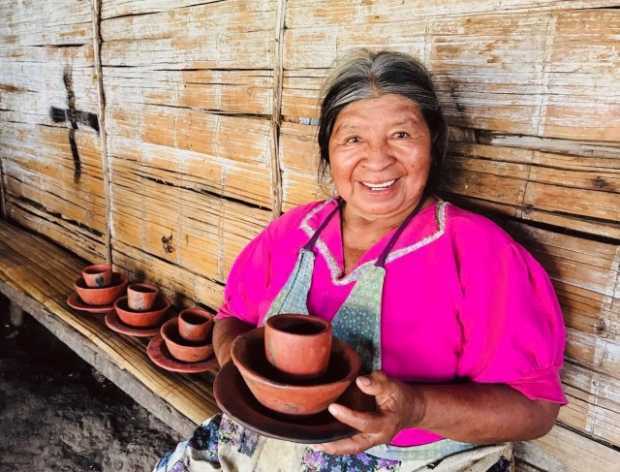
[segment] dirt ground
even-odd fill
[[[26,315],[22,326],[17,329],[10,325],[5,300],[0,300],[0,472],[92,472],[118,472],[151,471],[158,458],[182,439],[173,431],[136,403],[127,395],[95,371],[33,319]]]

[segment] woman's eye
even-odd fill
[[[358,136],[353,136],[346,138],[345,143],[346,144],[351,144],[358,143],[360,140]]]
[[[409,137],[409,133],[405,131],[399,131],[394,134],[394,135],[396,138],[401,139]]]

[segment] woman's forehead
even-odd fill
[[[409,124],[426,124],[419,106],[411,100],[405,97],[391,94],[375,98],[362,99],[351,103],[344,107],[338,115],[334,129],[334,133],[340,128],[344,129],[366,127],[370,124],[378,124],[395,126]]]

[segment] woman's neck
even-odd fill
[[[366,251],[371,247],[390,231],[398,227],[408,216],[419,202],[415,202],[415,205],[397,214],[386,217],[368,218],[361,215],[357,214],[345,205],[342,212],[342,225],[343,243],[346,248]],[[432,196],[427,196],[420,210],[432,204],[436,198]]]

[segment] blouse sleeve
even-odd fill
[[[482,236],[473,231],[464,239],[470,239],[460,251],[460,279],[463,298],[460,313],[464,339],[459,366],[459,375],[480,383],[501,383],[509,385],[531,399],[537,399],[566,404],[566,399],[563,393],[559,374],[563,361],[565,334],[563,317],[555,292],[548,276],[539,263],[521,246],[496,226],[491,233]]]
[[[235,261],[228,276],[224,294],[224,302],[218,311],[216,319],[221,319],[229,317],[235,317],[252,325],[257,326],[262,315],[268,309],[264,305],[268,303],[270,299],[268,293],[270,289],[271,245],[270,228],[267,227],[243,249]]]

